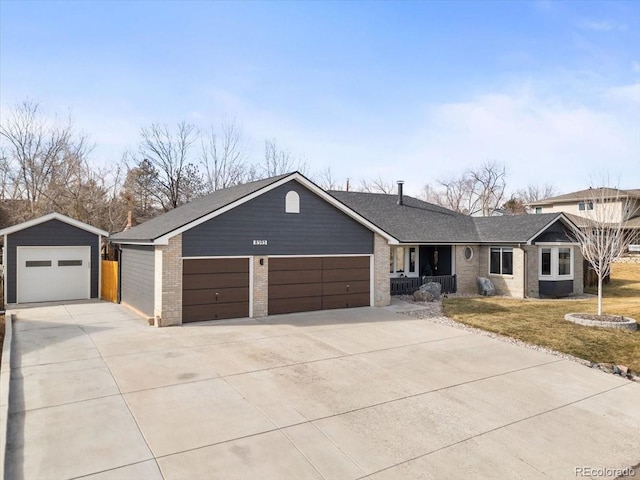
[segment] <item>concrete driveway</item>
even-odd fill
[[[640,462],[640,385],[560,358],[430,321],[413,319],[385,309],[368,308],[277,316],[259,321],[248,319],[155,329],[120,305],[96,302],[19,309],[15,321],[6,474],[9,479],[296,479],[337,479],[580,478],[589,469],[603,469],[601,478],[614,478],[619,470]]]

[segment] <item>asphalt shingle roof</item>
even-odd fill
[[[129,229],[111,236],[110,239],[116,243],[129,241],[150,242],[183,226],[261,189],[291,174],[285,174],[266,179],[239,185],[219,190],[190,202]]]
[[[623,198],[640,198],[640,189],[619,190],[617,189],[605,187],[600,187],[593,189],[591,188],[569,193],[540,200],[535,202],[531,202],[531,205],[548,205],[558,203],[576,202],[596,198]]]
[[[528,215],[511,215],[491,217],[472,217],[404,195],[404,205],[398,205],[396,195],[364,193],[360,192],[330,191],[331,195],[389,234],[404,243],[525,243],[546,226],[559,217],[559,213]]]
[[[404,195],[404,205],[397,205],[397,195],[358,192],[328,191],[331,195],[383,230],[402,242],[430,243],[451,242],[454,237],[456,242],[469,242],[474,243],[478,241],[477,234],[471,217]]]
[[[523,243],[529,240],[544,227],[561,215],[557,213],[530,215],[521,215],[489,217],[472,217],[405,195],[403,205],[398,205],[396,195],[357,192],[329,191],[330,195],[396,239],[404,243]],[[188,203],[139,225],[109,237],[117,243],[138,242],[151,242],[196,220],[266,187],[290,175],[285,174],[274,177],[232,187],[217,191]]]

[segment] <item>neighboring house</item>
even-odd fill
[[[605,219],[614,224],[622,222],[622,227],[627,230],[640,230],[640,189],[623,190],[604,187],[587,189],[557,196],[531,203],[529,206],[533,213],[566,213],[577,226],[585,225],[584,219]],[[630,250],[640,251],[640,245],[631,245]]]
[[[562,214],[473,218],[407,196],[325,191],[299,173],[295,172],[217,191],[111,237],[121,250],[121,300],[162,326],[177,325],[187,322],[350,307],[389,305],[393,283],[425,275],[459,292],[475,293],[477,276],[491,277],[499,293],[518,297],[548,295],[556,296],[582,292],[582,257],[568,234],[573,224]]]
[[[103,237],[108,237],[108,232],[99,229],[58,213],[52,213],[35,219],[0,230],[0,235],[3,240],[3,263],[5,271],[4,297],[9,304],[20,303],[100,298],[100,250]]]

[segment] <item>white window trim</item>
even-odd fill
[[[488,274],[491,276],[497,276],[509,278],[513,278],[515,269],[514,258],[513,251],[514,253],[514,247],[490,246],[488,254]],[[494,249],[500,249],[500,273],[491,273],[491,251]],[[512,255],[512,273],[502,273],[503,268],[502,261],[502,255],[504,251],[511,251]]]
[[[419,267],[420,263],[419,254],[419,245],[392,245],[391,250],[394,260],[394,271],[390,273],[390,277],[394,278],[398,278],[402,276],[407,277],[419,277]],[[396,256],[398,247],[402,247],[404,250],[404,257],[403,261],[404,271],[402,272],[398,272],[395,267],[398,262]],[[415,272],[409,272],[410,261],[410,248],[415,248]]]
[[[540,244],[538,247],[538,279],[542,281],[553,281],[574,280],[574,251],[573,244],[568,244]],[[570,255],[569,259],[570,269],[570,274],[566,275],[558,275],[559,267],[559,248],[565,248],[569,249]],[[543,249],[551,249],[551,275],[542,275],[542,255]]]

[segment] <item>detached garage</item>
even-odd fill
[[[6,303],[24,303],[99,298],[100,261],[100,249],[102,238],[108,236],[107,232],[58,213],[52,213],[33,220],[0,230],[0,234],[4,239],[3,262],[5,269],[5,294]]]

